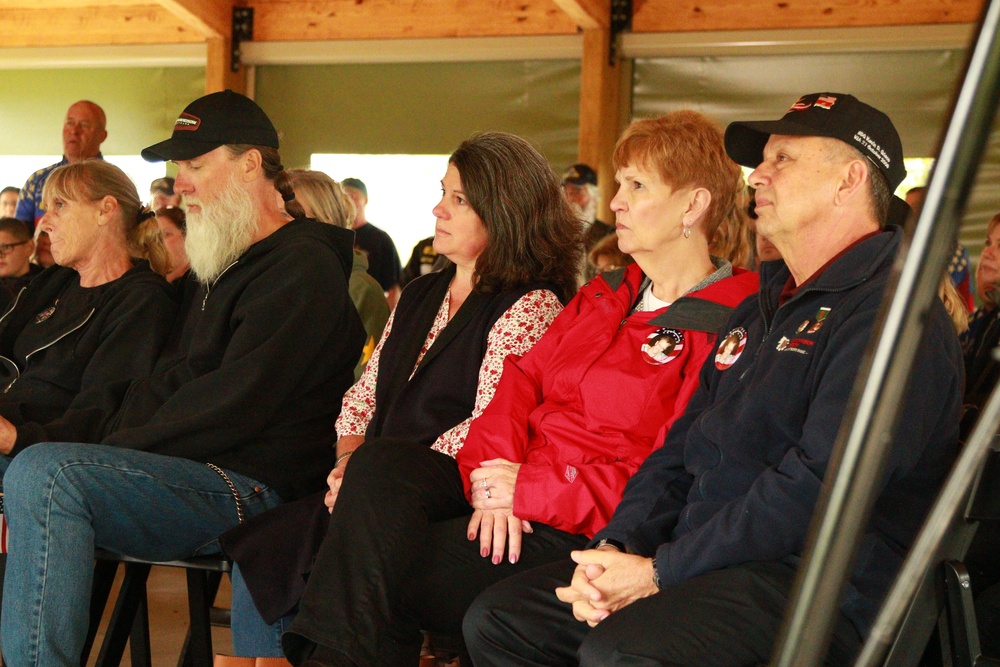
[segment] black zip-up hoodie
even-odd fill
[[[311,220],[294,220],[252,246],[209,287],[190,281],[185,288],[177,324],[151,376],[129,385],[103,443],[208,462],[258,480],[274,488],[285,501],[319,490],[334,462],[335,429],[343,392],[353,383],[353,372],[365,339],[364,329],[347,290],[353,259],[353,232]]]
[[[58,266],[46,270],[20,291],[13,304],[0,320],[0,414],[16,426],[18,432],[12,455],[35,443],[45,441],[85,441],[91,432],[87,412],[78,409],[91,403],[93,393],[112,383],[143,377],[151,371],[175,319],[176,303],[168,283],[152,271],[144,260],[135,260],[135,266],[120,277],[99,289],[87,290],[83,299],[58,303],[59,315],[65,324],[43,338],[21,366],[15,361],[14,348],[19,336],[35,321],[44,317],[70,282],[79,279],[76,270]]]

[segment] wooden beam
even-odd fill
[[[581,67],[580,114],[579,125],[579,160],[593,167],[597,173],[601,197],[601,206],[598,217],[604,220],[614,220],[609,205],[614,193],[614,174],[611,159],[619,127],[619,97],[621,68],[619,64],[609,65],[610,33],[607,29],[584,30],[584,46]]]
[[[606,28],[610,27],[611,0],[553,0],[581,29]]]
[[[333,0],[302,2],[291,0],[251,0],[250,5],[255,9],[255,41],[300,41],[356,39],[393,39],[455,37],[570,34],[578,32],[573,20],[551,0],[493,0],[489,2],[461,0]]]
[[[985,0],[647,0],[635,4],[632,28],[633,33],[732,30],[755,30],[934,24],[976,22],[981,13]]]
[[[158,0],[163,8],[203,34],[207,37],[225,37],[231,33],[233,0]]]
[[[96,7],[75,7],[71,10],[67,9],[23,7],[5,7],[0,10],[0,34],[4,34],[3,47],[41,47],[186,43],[200,42],[204,37],[158,5],[115,5]]]
[[[211,37],[206,40],[207,52],[205,86],[205,93],[207,94],[224,90],[228,88],[243,94],[247,93],[247,72],[246,67],[241,66],[238,72],[232,72],[230,65],[231,59],[230,38]]]

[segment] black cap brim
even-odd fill
[[[733,122],[727,128],[725,134],[725,146],[727,154],[738,164],[749,168],[754,169],[763,161],[763,150],[771,135],[808,136],[825,136],[814,127],[803,125],[787,120],[769,121]]]
[[[172,161],[181,160],[189,160],[209,152],[225,144],[222,143],[197,141],[173,137],[141,150],[141,157],[148,162]]]

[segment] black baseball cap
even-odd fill
[[[589,165],[582,163],[578,163],[569,167],[562,175],[562,183],[580,186],[588,184],[597,186],[597,174]]]
[[[149,162],[192,159],[224,145],[241,144],[279,148],[278,134],[270,120],[261,108],[247,97],[228,89],[201,97],[187,106],[176,121],[171,138],[142,150],[140,155]]]
[[[772,134],[799,136],[820,136],[838,139],[858,149],[885,176],[891,191],[896,189],[906,176],[901,141],[893,124],[886,114],[866,104],[849,94],[825,92],[801,96],[779,121],[732,122],[725,132],[725,145],[728,155],[739,164],[755,169],[763,160],[763,148]]]

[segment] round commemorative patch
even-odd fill
[[[715,365],[718,370],[725,370],[732,366],[740,357],[746,345],[748,334],[746,330],[742,327],[737,327],[729,332],[721,341],[715,357]]]
[[[675,329],[660,328],[650,334],[641,348],[644,361],[652,365],[660,365],[668,363],[680,355],[683,348],[683,333]]]

